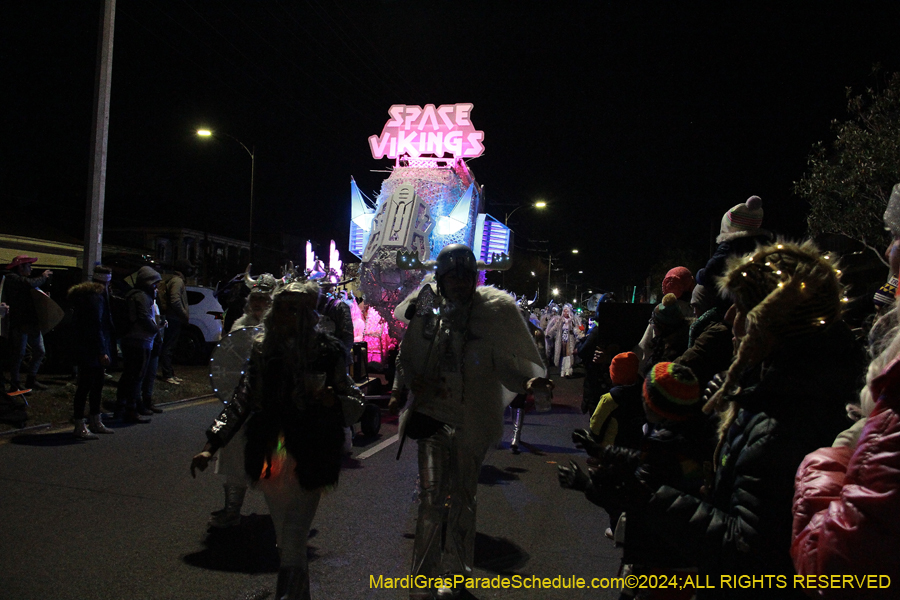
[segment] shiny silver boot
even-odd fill
[[[279,571],[275,596],[275,600],[310,600],[310,593],[308,568],[296,566],[294,567],[282,567]]]
[[[518,408],[513,410],[513,433],[512,440],[510,444],[510,448],[513,453],[516,454],[520,453],[519,447],[524,418],[524,409]]]
[[[209,526],[215,528],[227,528],[239,525],[241,520],[241,511],[247,487],[242,485],[228,484],[224,484],[225,498],[225,504],[224,508],[218,511],[214,512],[208,523]]]

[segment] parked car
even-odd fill
[[[214,289],[200,286],[186,286],[190,315],[189,324],[183,327],[175,350],[174,361],[183,364],[200,364],[209,358],[210,352],[222,338],[224,310],[214,296]]]

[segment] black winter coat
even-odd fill
[[[102,284],[94,282],[85,282],[76,285],[69,289],[68,296],[72,303],[74,311],[72,326],[72,338],[75,344],[75,352],[79,364],[85,366],[100,366],[99,358],[103,355],[112,356],[111,348],[114,342],[114,330],[105,288]]]
[[[793,589],[792,578],[794,571],[790,556],[794,475],[804,456],[817,448],[831,445],[836,435],[848,425],[843,405],[857,399],[865,367],[865,356],[846,324],[839,322],[826,330],[785,342],[769,357],[755,379],[746,377],[741,392],[733,398],[740,407],[735,421],[726,432],[720,453],[715,457],[717,470],[710,502],[667,486],[660,487],[650,500],[646,513],[648,523],[685,555],[697,557],[701,574],[707,574],[718,583],[721,575],[782,575],[788,583],[785,589],[746,590],[721,588],[703,591],[701,598],[804,597],[802,591]]]

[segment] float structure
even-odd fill
[[[368,303],[378,311],[390,325],[391,335],[400,338],[403,325],[392,318],[393,309],[422,282],[422,273],[399,269],[395,260],[398,251],[415,252],[424,263],[448,244],[461,243],[472,248],[478,260],[488,262],[493,254],[509,254],[512,240],[509,229],[501,222],[483,212],[484,202],[483,191],[465,160],[483,154],[483,132],[476,130],[470,119],[473,104],[459,103],[439,106],[393,105],[388,111],[391,118],[385,125],[381,135],[368,138],[373,158],[393,158],[395,163],[373,206],[362,194],[355,181],[351,178],[351,216],[349,250],[361,259],[359,285]]]

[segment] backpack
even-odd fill
[[[168,310],[168,284],[172,277],[170,276],[160,280],[157,284],[157,295],[156,302],[162,315],[166,314]]]
[[[109,307],[116,338],[122,338],[130,329],[131,324],[128,314],[128,310],[126,298],[110,292],[109,297]]]

